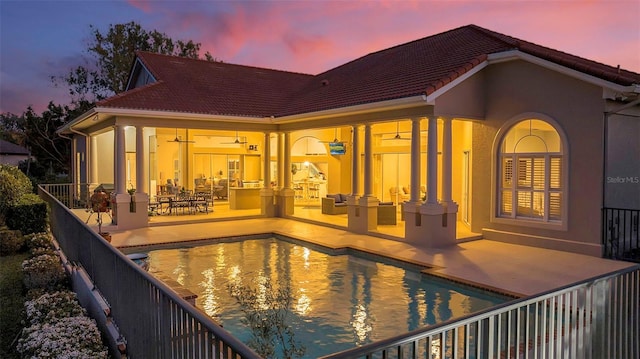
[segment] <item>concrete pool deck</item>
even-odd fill
[[[478,240],[466,242],[447,248],[421,248],[399,241],[352,233],[347,231],[284,218],[259,218],[202,223],[166,225],[117,232],[110,229],[112,236],[112,245],[121,248],[225,237],[243,236],[255,234],[275,233],[334,248],[341,247],[350,247],[432,267],[428,272],[441,276],[497,290],[504,293],[524,296],[536,294],[638,264],[558,251],[486,240]]]

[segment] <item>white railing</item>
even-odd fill
[[[78,184],[77,185],[67,183],[65,184],[42,184],[40,185],[44,190],[63,204],[68,208],[86,208],[91,194],[89,190],[90,185],[86,183]]]
[[[111,314],[127,343],[127,358],[213,358],[256,359],[260,358],[257,354],[214,322],[211,318],[187,302],[171,289],[135,264],[93,231],[83,222],[71,213],[67,206],[40,187],[39,194],[50,206],[50,220],[52,232],[66,256],[72,263],[81,264],[111,307]]]
[[[457,320],[416,330],[407,334],[323,357],[332,359],[355,358],[423,358],[433,359],[464,358],[468,359],[493,358],[603,358],[636,359],[640,357],[640,265],[531,297],[519,299]],[[62,249],[71,261],[82,264],[113,309],[113,316],[128,342],[129,358],[259,358],[256,354],[216,324],[207,316],[186,302],[165,285],[135,265],[77,218],[60,202],[44,191],[41,186],[40,196],[50,204],[52,230]]]
[[[417,330],[410,333],[324,357],[324,359],[367,358],[427,358],[431,359],[460,358],[595,358],[640,359],[640,265],[533,297],[521,299],[454,321]]]

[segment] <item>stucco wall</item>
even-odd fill
[[[600,209],[602,201],[602,135],[604,102],[600,88],[523,61],[517,61],[492,65],[485,69],[486,120],[474,123],[473,132],[473,207],[472,230],[484,233],[486,238],[579,252],[600,256]],[[569,152],[568,188],[565,192],[568,202],[567,230],[544,229],[515,225],[495,223],[491,221],[492,195],[495,191],[492,187],[492,172],[496,169],[494,142],[499,129],[509,120],[526,113],[538,113],[554,119],[564,131],[568,141],[565,153]]]

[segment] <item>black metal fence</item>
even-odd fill
[[[602,214],[603,224],[603,232],[602,236],[604,251],[603,256],[607,258],[617,259],[638,262],[640,262],[640,238],[639,234],[640,210],[635,209],[603,208]]]

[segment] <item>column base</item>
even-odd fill
[[[276,207],[275,212],[278,217],[283,217],[290,216],[294,214],[294,200],[295,190],[288,188],[283,188],[278,191],[276,195]]]
[[[456,213],[450,214],[446,212],[446,207],[440,204],[430,203],[404,203],[405,221],[405,240],[414,245],[422,247],[444,247],[456,244]]]
[[[125,230],[130,229],[143,228],[148,226],[148,208],[149,198],[147,194],[143,193],[138,193],[133,196],[126,194],[118,194],[112,197],[111,201],[112,211],[112,223],[116,225],[118,230]]]
[[[264,188],[260,190],[261,204],[261,214],[267,217],[274,217],[276,214],[276,205],[274,202],[275,198],[274,197],[274,193],[273,189],[268,188]]]
[[[347,200],[348,226],[349,231],[365,234],[377,228],[377,208],[379,201],[375,196],[364,196],[359,198],[351,195]]]

